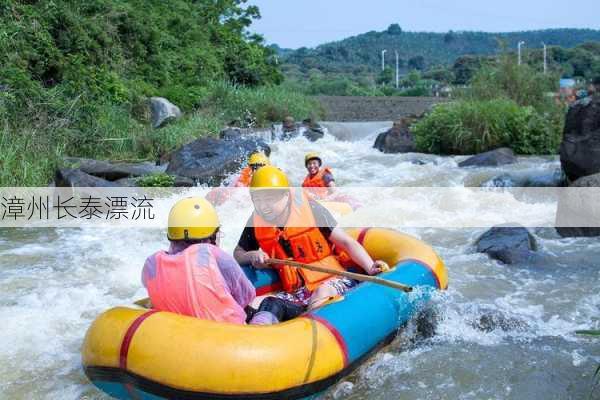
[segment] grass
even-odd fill
[[[278,86],[268,86],[248,88],[217,81],[208,86],[199,102],[199,108],[160,129],[151,129],[147,108],[140,105],[131,106],[119,105],[108,102],[86,103],[73,99],[60,105],[60,109],[51,112],[42,104],[31,104],[28,112],[6,119],[7,110],[0,101],[0,186],[45,186],[51,181],[55,171],[64,156],[84,157],[124,161],[129,160],[157,160],[163,155],[182,145],[200,137],[215,136],[229,123],[235,120],[243,126],[261,126],[280,121],[289,115],[297,119],[320,116],[322,112],[318,103],[309,97]],[[29,119],[26,115],[35,116]]]
[[[416,124],[413,128],[417,148],[421,151],[442,154],[473,154],[505,146],[510,147],[518,154],[553,154],[557,151],[561,138],[559,126],[549,118],[542,118],[533,107],[523,107],[511,100],[505,99],[478,101],[463,100],[437,105],[427,117]]]

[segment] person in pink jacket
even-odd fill
[[[220,322],[243,324],[247,321],[253,324],[270,324],[293,317],[303,310],[291,311],[277,299],[268,298],[262,302],[258,310],[248,307],[256,296],[255,289],[233,257],[217,247],[217,237],[219,229],[219,219],[213,206],[206,200],[200,197],[182,199],[174,205],[169,215],[168,237],[170,245],[169,251],[159,251],[147,258],[142,273],[142,281],[147,290],[154,309]]]

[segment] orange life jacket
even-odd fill
[[[239,176],[234,185],[236,187],[249,187],[250,185],[253,174],[253,172],[252,168],[248,166],[248,167],[243,168]]]
[[[322,167],[313,177],[309,174],[306,176],[301,187],[310,188],[309,191],[318,197],[322,199],[327,197],[329,193],[329,190],[324,180],[324,175],[328,173],[331,174],[333,173],[329,167]]]
[[[156,269],[145,281],[146,286],[152,304],[155,309],[162,311],[167,311],[213,321],[245,324],[246,314],[243,309],[232,296],[217,264],[216,259],[211,250],[212,244],[195,244],[176,254],[169,254],[163,251],[155,253]]]
[[[255,236],[261,249],[271,257],[282,259],[292,259],[298,262],[317,265],[341,271],[345,271],[335,256],[331,245],[318,228],[307,196],[300,190],[291,189],[290,215],[283,229],[269,224],[255,212],[253,218]],[[291,267],[286,265],[282,265],[277,267],[284,290],[291,292],[299,288],[304,284],[311,291],[334,275]]]

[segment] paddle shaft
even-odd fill
[[[410,292],[414,289],[409,286],[389,280],[384,279],[372,276],[344,271],[335,270],[324,267],[296,262],[295,261],[278,259],[271,258],[265,261],[268,264],[282,264],[294,267],[306,269],[318,272],[322,272],[345,277],[359,281],[366,281],[401,290],[405,292]]]

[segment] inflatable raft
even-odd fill
[[[447,288],[447,275],[443,262],[428,245],[412,237],[386,229],[351,229],[349,233],[362,243],[373,258],[383,260],[396,267],[380,277],[416,287],[409,293],[370,283],[362,283],[342,297],[290,321],[271,326],[255,326],[218,323],[169,313],[139,308],[117,307],[104,312],[93,323],[86,334],[82,351],[82,360],[86,375],[101,390],[118,399],[294,399],[309,398],[325,390],[394,338],[398,331],[430,297],[433,291]],[[277,276],[273,271],[248,268],[247,273],[260,295],[280,289]]]

